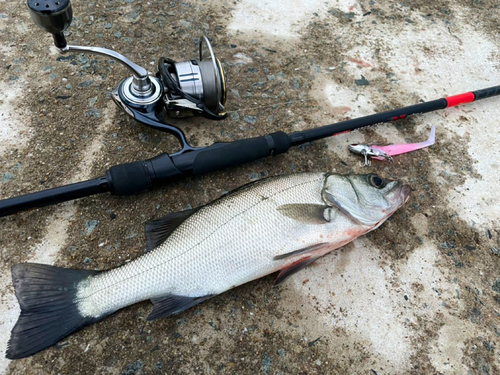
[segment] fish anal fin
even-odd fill
[[[147,248],[146,251],[149,251],[162,244],[179,225],[183,222],[189,217],[197,211],[197,209],[190,209],[192,210],[187,210],[170,214],[162,218],[152,221],[146,223],[145,228],[146,244]]]
[[[306,267],[315,261],[321,256],[307,256],[283,268],[279,273],[275,282],[275,285],[279,285],[290,276]]]
[[[329,206],[318,204],[305,204],[299,203],[297,204],[287,204],[279,206],[277,209],[280,213],[299,222],[306,224],[323,224],[328,222],[324,215],[325,209],[329,209]]]
[[[328,243],[319,243],[307,247],[290,252],[284,254],[278,255],[273,258],[273,260],[280,260],[285,259],[296,256],[302,254],[312,253],[313,252],[328,245]]]
[[[154,305],[153,309],[147,319],[149,321],[179,313],[208,299],[214,295],[208,295],[196,297],[192,297],[176,295],[168,295],[163,297],[150,299]]]

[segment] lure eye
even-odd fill
[[[372,174],[368,176],[368,180],[370,184],[371,185],[376,188],[379,189],[381,189],[386,186],[386,184],[385,180],[378,176],[379,175]]]

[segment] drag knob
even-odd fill
[[[61,48],[66,47],[66,42],[63,33],[68,27],[72,20],[72,8],[69,0],[27,0],[28,7],[32,20],[42,29],[52,34],[53,34],[56,47]]]

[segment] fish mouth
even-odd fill
[[[389,204],[394,208],[390,212],[394,212],[402,206],[408,201],[411,194],[411,186],[406,184],[402,185],[399,181],[389,192],[387,198]]]
[[[385,215],[371,230],[378,228],[384,222],[401,207],[407,202],[411,194],[411,185],[403,185],[399,182],[392,188],[388,193],[392,196],[387,198],[388,203],[392,206],[389,210],[385,212]]]
[[[395,195],[396,200],[395,209],[394,211],[401,207],[402,206],[409,200],[411,193],[411,186],[406,184],[405,185],[397,184],[394,189],[396,194]]]
[[[408,201],[411,194],[411,186],[409,185],[403,185],[400,190],[400,193],[403,199],[402,198],[403,202],[402,205],[406,203]]]

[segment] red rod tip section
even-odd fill
[[[452,96],[445,98],[448,104],[447,107],[451,107],[463,104],[472,102],[475,100],[475,96],[473,92],[470,92],[466,93]]]

